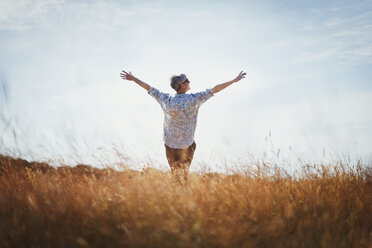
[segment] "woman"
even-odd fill
[[[236,78],[225,83],[219,84],[210,89],[201,92],[188,94],[186,92],[190,90],[190,82],[185,74],[172,77],[170,85],[176,91],[176,95],[171,95],[160,91],[135,77],[129,72],[123,71],[119,74],[123,79],[135,82],[144,89],[159,102],[164,112],[164,140],[167,159],[173,175],[177,181],[181,182],[182,180],[187,181],[187,177],[190,165],[192,161],[196,146],[194,139],[194,135],[197,122],[197,118],[199,107],[216,93],[239,81],[246,76],[245,72],[241,71]]]

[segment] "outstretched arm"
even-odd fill
[[[147,90],[148,92],[151,88],[151,86],[144,82],[140,80],[131,74],[131,72],[127,73],[126,71],[122,70],[122,72],[120,74],[121,78],[126,80],[133,81],[143,88]]]
[[[216,93],[224,89],[232,84],[237,82],[241,80],[243,78],[245,78],[246,74],[245,72],[241,71],[238,76],[234,79],[225,83],[219,84],[212,88],[214,94],[215,93]]]

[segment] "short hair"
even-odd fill
[[[170,84],[173,89],[177,92],[179,91],[181,84],[188,80],[185,74],[181,74],[178,76],[173,76],[171,79],[171,84]]]

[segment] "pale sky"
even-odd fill
[[[134,169],[149,164],[159,168],[167,168],[162,134],[163,114],[159,104],[140,87],[119,77],[121,69],[129,70],[137,77],[163,92],[174,93],[169,85],[171,76],[185,73],[191,81],[191,92],[201,91],[232,79],[242,70],[248,72],[245,79],[218,93],[201,107],[195,137],[197,148],[192,168],[207,164],[212,170],[229,161],[266,160],[294,161],[299,158],[308,161],[324,161],[348,157],[371,163],[372,131],[372,69],[372,1],[241,1],[25,1],[0,0],[0,7],[0,146],[0,153],[18,155],[27,159],[43,161],[54,160],[70,163],[110,164],[118,160],[117,151]]]

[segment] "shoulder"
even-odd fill
[[[157,89],[153,87],[152,86],[148,92],[148,94],[158,99],[159,99],[163,100],[168,98],[171,96],[167,93],[164,93]]]
[[[194,93],[189,94],[193,96],[191,97],[202,97],[209,96],[213,96],[214,93],[212,89],[207,89],[205,90],[200,92]]]

